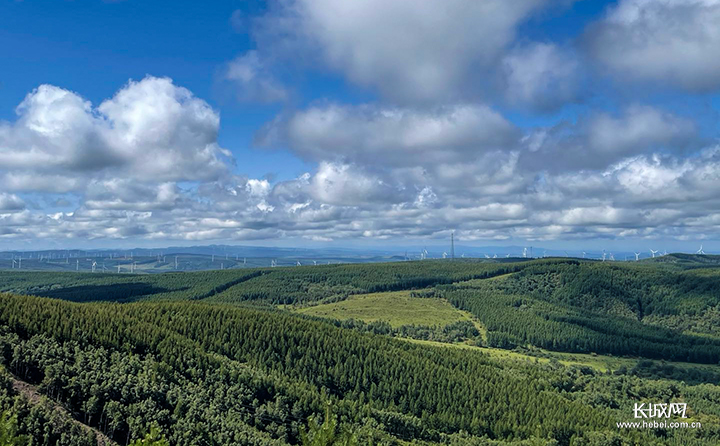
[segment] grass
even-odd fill
[[[444,326],[458,321],[473,320],[470,314],[456,309],[450,303],[443,299],[431,298],[416,298],[410,297],[410,291],[390,292],[354,295],[343,301],[303,308],[296,311],[308,315],[341,320],[356,319],[366,322],[385,321],[395,328],[405,325]],[[481,332],[485,332],[483,326],[478,326]]]

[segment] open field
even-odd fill
[[[320,317],[343,320],[348,319],[355,319],[367,322],[385,321],[395,328],[405,325],[444,326],[458,321],[471,320],[470,314],[456,309],[445,300],[437,298],[412,298],[409,291],[392,292],[354,295],[343,301],[334,303],[317,305],[296,310],[298,313]]]

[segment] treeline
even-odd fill
[[[0,292],[11,292],[21,294],[49,297],[77,302],[107,301],[112,302],[127,302],[150,299],[159,300],[177,300],[200,299],[210,297],[244,281],[260,275],[269,270],[257,269],[244,269],[242,270],[223,270],[145,275],[131,274],[50,272],[0,271]]]
[[[528,263],[510,263],[429,261],[378,264],[314,266],[272,269],[270,273],[254,278],[215,296],[209,300],[220,302],[239,302],[251,300],[263,300],[275,304],[301,304],[307,302],[341,300],[351,294],[382,292],[424,288],[432,286],[474,279],[481,279],[518,271]]]
[[[240,302],[259,300],[274,304],[287,304],[342,299],[352,294],[413,289],[477,278],[484,278],[519,270],[528,263],[512,263],[424,261],[381,264],[329,265],[294,267],[222,270],[144,275],[94,273],[0,271],[0,291],[55,298],[77,302],[105,301],[116,302],[128,302],[140,300],[175,300],[206,299],[222,302]]]

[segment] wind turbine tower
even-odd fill
[[[454,232],[452,232],[451,235],[451,255],[450,253],[451,259],[455,259],[454,242]]]
[[[656,250],[653,250],[651,249],[652,258],[655,258],[655,255],[660,251]]]
[[[635,261],[639,261],[640,252],[634,252],[635,257]]]
[[[703,249],[703,246],[702,243],[699,249],[696,253],[696,254],[700,255],[704,255],[705,253]]]

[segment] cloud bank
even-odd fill
[[[251,30],[258,49],[236,55],[218,69],[243,104],[281,104],[282,110],[256,133],[256,149],[243,156],[265,156],[268,150],[284,150],[313,167],[291,179],[274,180],[258,172],[248,175],[244,159],[219,145],[220,115],[210,104],[168,78],[151,76],[122,85],[114,95],[95,106],[76,93],[53,85],[39,85],[17,107],[14,121],[0,123],[0,242],[36,240],[111,240],[133,242],[287,240],[315,241],[445,239],[452,230],[463,241],[631,239],[663,240],[713,239],[720,226],[720,148],[695,117],[640,94],[616,94],[646,84],[679,95],[700,95],[720,89],[719,34],[720,2],[713,0],[621,0],[573,38],[554,41],[533,40],[519,34],[525,25],[558,3],[540,0],[466,2],[458,0],[336,2],[328,0],[276,0],[260,17],[242,18],[243,27]],[[340,97],[312,97],[290,104],[299,92],[280,81],[279,65],[309,72],[331,73],[371,97],[358,102]]]

